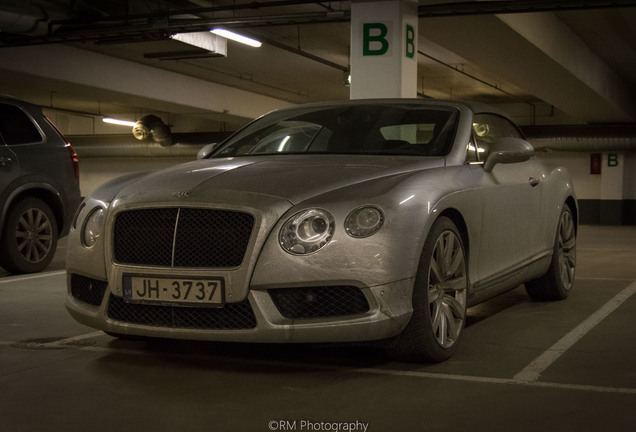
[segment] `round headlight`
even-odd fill
[[[331,214],[324,210],[318,209],[310,209],[298,213],[291,217],[283,226],[279,234],[279,241],[283,249],[289,253],[298,255],[309,254],[317,251],[323,247],[332,239],[335,227],[335,223]]]
[[[100,207],[95,207],[90,213],[84,222],[81,234],[81,241],[83,245],[88,248],[93,247],[98,240],[102,235],[105,213],[104,209]]]
[[[368,237],[378,232],[383,225],[384,221],[384,217],[383,213],[379,208],[371,206],[365,206],[353,210],[347,217],[345,221],[345,230],[351,237],[360,238]]]

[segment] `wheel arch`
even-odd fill
[[[58,232],[58,235],[64,230],[64,205],[60,196],[53,188],[44,184],[38,185],[23,185],[12,192],[8,197],[2,211],[2,217],[0,220],[0,233],[4,227],[6,216],[12,207],[21,201],[28,198],[37,198],[46,203],[54,214]]]
[[[459,231],[463,245],[465,250],[467,262],[470,257],[470,239],[468,233],[468,228],[464,218],[460,211],[456,209],[451,207],[446,209],[441,212],[437,219],[444,216],[450,219],[455,225]]]
[[[570,209],[573,215],[574,225],[575,231],[578,235],[579,215],[577,203],[574,197],[572,196],[568,196],[565,201],[565,205],[567,205]]]

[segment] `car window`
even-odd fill
[[[478,161],[484,161],[488,155],[491,146],[497,138],[507,137],[524,138],[519,129],[511,122],[507,119],[501,116],[494,114],[476,114],[473,119],[473,128],[475,145],[474,156]],[[469,146],[469,152],[471,151]]]
[[[266,116],[254,122],[230,139],[213,157],[295,153],[334,153],[357,154],[445,156],[450,149],[455,134],[457,113],[454,109],[426,109],[403,105],[348,105],[337,107],[293,110],[285,111],[284,115],[278,113],[273,116]]]
[[[16,106],[0,103],[0,135],[7,145],[23,144],[39,142],[43,142],[43,138],[39,130],[25,112]]]

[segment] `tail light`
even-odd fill
[[[49,124],[58,134],[62,138],[66,144],[65,146],[68,150],[70,156],[74,171],[75,178],[79,181],[79,162],[77,153],[74,150],[71,144],[67,140],[54,123],[47,117],[44,117]]]
[[[75,177],[79,182],[79,162],[77,154],[74,150],[70,143],[67,142],[66,147],[68,149],[74,171]]]

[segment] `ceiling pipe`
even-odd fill
[[[419,6],[418,11],[419,17],[424,18],[471,15],[514,14],[519,13],[552,12],[568,11],[631,7],[636,6],[636,1],[632,0],[522,0],[490,0],[488,1],[456,2],[426,5]]]
[[[581,125],[559,126],[524,126],[522,130],[537,152],[626,152],[631,153],[636,151],[636,126],[630,124],[622,125]]]
[[[54,19],[38,14],[33,17],[39,22],[38,27],[45,21],[48,25],[47,34],[32,38],[18,35],[14,37],[6,33],[0,40],[6,46],[16,46],[37,44],[62,43],[91,40],[107,40],[111,38],[121,38],[124,34],[142,41],[169,37],[172,33],[204,31],[210,26],[222,25],[231,26],[245,26],[302,24],[350,21],[350,10],[338,10],[312,0],[285,0],[268,2],[256,2],[168,11],[159,11],[143,14],[127,14],[112,16],[80,15],[69,18],[70,9],[63,15],[64,19]],[[636,0],[560,0],[513,0],[507,1],[491,0],[475,2],[455,2],[420,6],[418,14],[421,18],[467,15],[501,14],[632,7],[636,6]],[[215,18],[209,19],[199,16],[192,19],[174,19],[178,16],[196,16],[220,12],[248,10],[260,10],[268,8],[298,6],[318,3],[327,11],[290,14],[270,15],[259,15],[221,19]],[[15,8],[0,5],[0,10],[15,12]],[[76,4],[70,0],[64,4]],[[84,2],[79,1],[80,5],[86,6]]]

